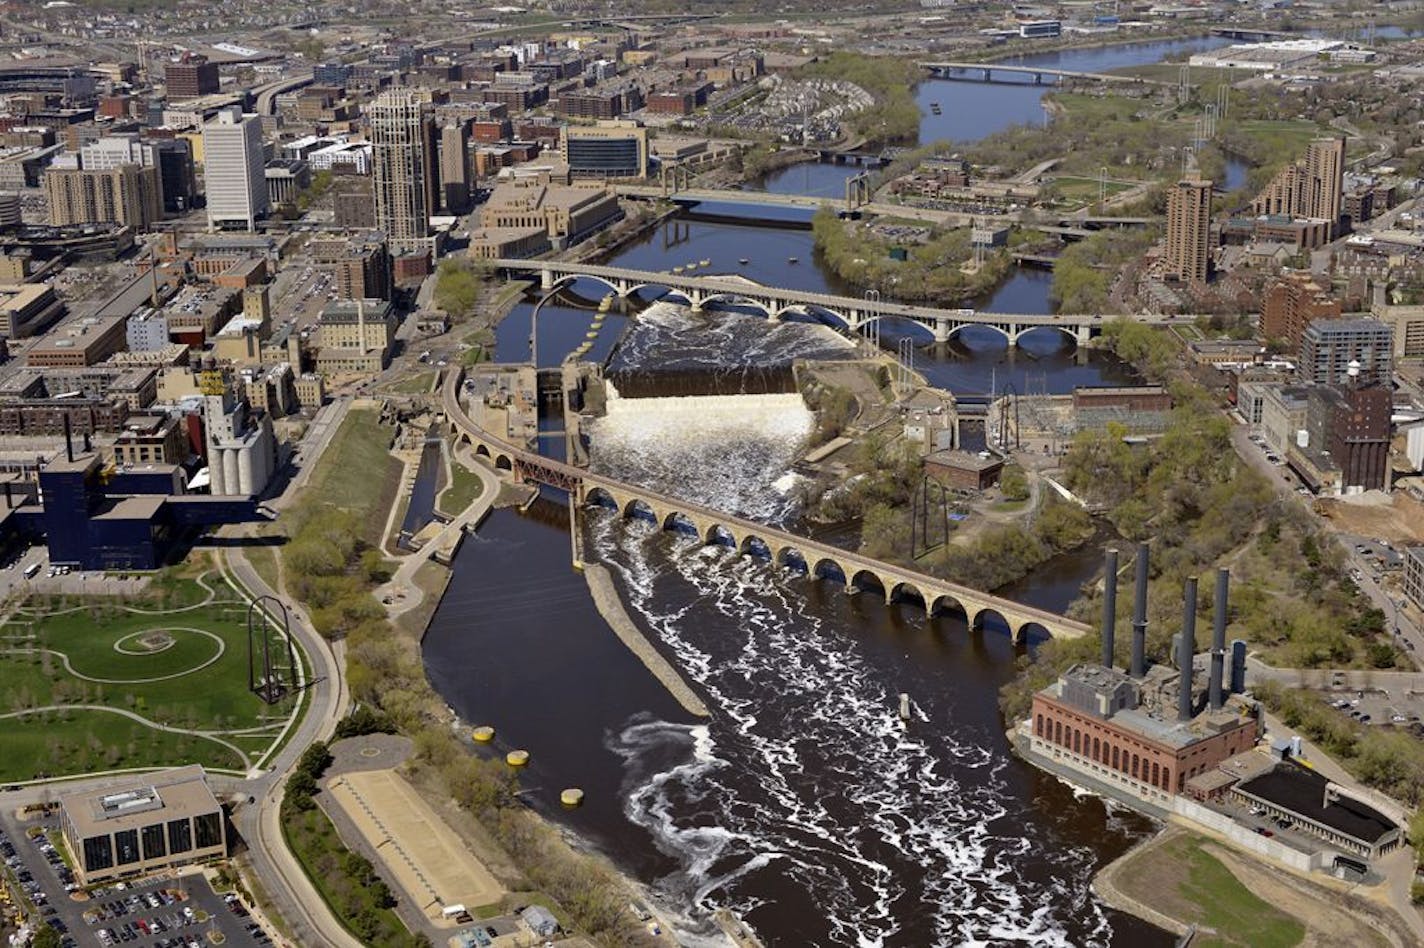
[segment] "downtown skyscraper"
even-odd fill
[[[437,150],[432,106],[427,95],[413,90],[400,89],[383,92],[367,108],[372,146],[373,195],[376,227],[385,232],[392,256],[433,251],[430,217],[438,205],[436,185],[436,166]]]

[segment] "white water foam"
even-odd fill
[[[1047,859],[1066,867],[1060,876],[1085,878],[1092,856],[1086,852],[1041,853],[1028,837],[1000,835],[993,825],[1008,813],[1000,802],[1003,761],[983,747],[939,733],[935,745],[902,728],[893,695],[859,655],[854,639],[826,626],[765,567],[689,541],[677,547],[671,560],[648,547],[652,526],[596,517],[594,539],[618,568],[637,610],[708,696],[716,714],[713,725],[690,729],[661,723],[635,725],[617,737],[614,748],[632,761],[649,742],[675,735],[697,748],[686,763],[649,777],[631,791],[624,805],[629,818],[649,829],[663,850],[681,859],[683,869],[662,884],[667,893],[702,914],[725,902],[744,914],[756,906],[739,895],[738,881],[767,865],[808,892],[823,911],[831,940],[808,939],[806,943],[851,944],[871,948],[896,944],[907,914],[932,920],[936,945],[999,944],[1006,941],[1065,947],[1072,943],[1056,906],[1075,901],[1073,915],[1103,935],[1107,925],[1096,904],[1059,881],[1028,886],[1015,867],[1023,858]],[[692,609],[736,618],[741,637],[732,642],[699,644],[687,619]],[[654,593],[670,581],[692,585],[694,605],[659,612]],[[904,862],[920,868],[920,879],[906,882]],[[887,847],[897,855],[893,865],[880,855]]]
[[[799,394],[699,395],[673,397],[622,398],[610,382],[606,414],[585,427],[590,440],[591,467],[597,471],[657,490],[671,492],[686,500],[773,523],[785,519],[793,511],[796,476],[788,471],[815,426],[815,418]]]

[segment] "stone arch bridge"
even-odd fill
[[[858,333],[881,319],[896,318],[913,322],[928,330],[936,342],[946,342],[967,326],[983,326],[999,331],[1013,346],[1025,332],[1050,327],[1081,345],[1100,334],[1106,322],[1113,317],[1100,314],[1017,314],[981,312],[971,309],[937,309],[867,298],[856,298],[769,286],[731,276],[678,274],[574,262],[501,258],[491,261],[494,267],[510,275],[538,276],[542,290],[550,291],[582,277],[601,282],[622,299],[646,287],[661,287],[688,301],[695,312],[714,300],[752,305],[773,321],[789,313],[820,313],[832,316],[847,332]],[[1195,318],[1140,314],[1131,318],[1156,326]]]
[[[553,486],[570,492],[579,505],[593,504],[615,509],[624,516],[649,519],[661,528],[698,536],[704,543],[725,545],[742,553],[817,578],[843,582],[849,592],[879,590],[887,602],[912,601],[920,603],[929,614],[961,612],[970,627],[981,627],[986,618],[997,616],[1008,628],[1015,642],[1023,642],[1034,632],[1062,638],[1076,638],[1091,633],[1090,626],[1058,614],[1028,606],[923,573],[870,558],[773,527],[656,492],[547,458],[509,443],[476,426],[458,401],[463,371],[449,373],[443,392],[446,415],[458,437],[472,445],[476,454],[489,459],[496,469],[508,471],[518,480]]]

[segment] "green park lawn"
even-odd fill
[[[0,763],[0,781],[24,781],[42,774],[57,776],[118,769],[172,766],[197,761],[212,769],[244,770],[241,759],[229,748],[206,738],[162,732],[121,716],[105,712],[68,709],[5,720],[5,754]]]
[[[353,514],[365,528],[362,538],[368,546],[378,548],[389,511],[396,500],[400,485],[401,463],[388,452],[393,433],[391,428],[377,423],[379,412],[373,408],[353,408],[348,413],[301,496],[301,509],[333,507]],[[373,484],[380,484],[380,490],[372,490]]]
[[[0,713],[6,733],[6,753],[0,756],[0,780],[25,780],[40,772],[67,774],[116,767],[158,766],[197,762],[213,768],[242,769],[257,762],[278,737],[299,698],[293,695],[270,707],[248,691],[246,602],[214,572],[204,579],[217,592],[213,602],[196,606],[209,594],[193,578],[156,578],[148,595],[126,606],[157,610],[171,601],[191,604],[166,611],[136,612],[113,599],[71,597],[64,602],[33,600],[6,625],[0,639]],[[111,711],[79,709],[75,705],[91,705],[131,713],[144,722]],[[202,733],[176,734],[160,731],[145,722]],[[248,755],[248,760],[219,741],[227,741]]]
[[[1199,934],[1192,944],[1222,948],[1290,948],[1301,943],[1306,933],[1304,924],[1252,893],[1224,864],[1202,848],[1203,838],[1185,833],[1137,856],[1131,872],[1124,872],[1119,883],[1126,893],[1172,917],[1215,932]]]
[[[479,496],[483,488],[483,484],[479,477],[455,459],[450,465],[451,483],[440,496],[438,503],[439,509],[449,515],[457,516],[469,507]]]

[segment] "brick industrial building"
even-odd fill
[[[1262,732],[1256,709],[1233,696],[1244,687],[1244,647],[1239,662],[1234,654],[1229,689],[1225,679],[1225,572],[1218,576],[1216,617],[1207,686],[1201,692],[1194,687],[1196,580],[1188,580],[1182,629],[1176,640],[1175,666],[1147,667],[1145,658],[1147,555],[1145,543],[1139,547],[1131,658],[1128,672],[1113,667],[1117,553],[1109,553],[1108,591],[1104,598],[1103,662],[1077,664],[1061,675],[1058,681],[1035,694],[1032,703],[1030,749],[1044,758],[1089,774],[1146,801],[1162,804],[1185,792],[1189,780],[1215,770],[1223,761],[1254,747]]]

